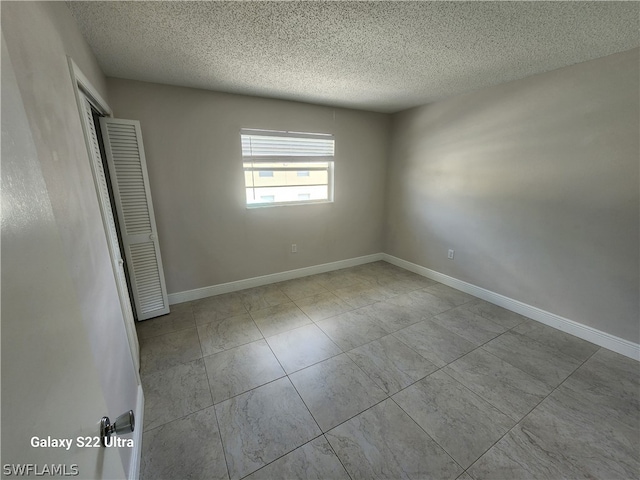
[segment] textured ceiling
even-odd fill
[[[394,112],[469,91],[638,47],[639,43],[640,3],[630,2],[91,2],[67,2],[107,76],[385,112]]]

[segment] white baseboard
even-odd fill
[[[227,283],[210,286],[182,292],[172,293],[168,295],[168,300],[170,305],[204,298],[217,295],[265,285],[293,279],[359,265],[382,260],[383,253],[374,254],[308,267],[251,278]]]
[[[640,345],[601,331],[549,312],[477,286],[393,256],[388,254],[382,254],[382,260],[436,281],[484,300],[580,338],[628,357],[640,361]]]
[[[142,386],[138,385],[135,415],[135,425],[133,434],[134,448],[133,446],[130,462],[128,478],[130,480],[138,480],[140,476],[141,454],[143,432],[144,410],[144,396]]]
[[[186,291],[168,294],[169,303],[173,304],[200,299],[208,297],[316,274],[383,260],[400,267],[436,281],[537,321],[633,359],[640,361],[640,345],[538,308],[430,269],[385,253],[380,253],[277,273]]]

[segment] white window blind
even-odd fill
[[[283,204],[328,202],[333,200],[333,169],[335,142],[333,135],[312,133],[247,129],[241,129],[241,137],[243,164],[245,178],[246,200],[248,206],[283,205]]]

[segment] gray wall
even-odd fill
[[[110,415],[116,415],[136,407],[137,381],[129,347],[89,161],[66,56],[70,55],[100,93],[106,97],[105,78],[65,4],[61,2],[2,2],[2,30],[7,50],[13,66],[48,194],[81,314],[96,363]],[[64,329],[74,325],[73,320],[52,316],[25,318],[21,321],[38,325],[40,331],[45,332],[52,328]],[[128,472],[131,449],[120,448],[124,469]],[[21,368],[20,364],[5,358],[3,350],[3,368]],[[22,290],[25,299],[45,292]],[[57,351],[59,361],[65,355],[65,351]],[[34,345],[24,345],[25,349],[38,348]],[[24,382],[33,381],[25,375]],[[47,369],[46,361],[40,368]],[[50,322],[62,322],[54,326]]]
[[[388,179],[385,252],[636,343],[639,339],[639,216],[639,117],[638,49],[519,80],[397,114],[393,117]],[[447,260],[447,248],[455,249],[455,260]]]
[[[324,107],[300,103],[236,95],[117,79],[108,79],[109,98],[116,117],[140,120],[145,146],[151,188],[168,291],[171,293],[381,252],[388,128],[389,119],[387,115]],[[335,182],[335,203],[246,209],[239,132],[242,127],[332,133],[336,136]],[[298,245],[298,254],[290,254],[292,242]]]

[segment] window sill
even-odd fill
[[[330,204],[335,202],[332,200],[317,200],[319,201],[314,201],[294,202],[270,203],[256,204],[246,205],[246,209],[249,210],[276,207],[304,206],[323,204]]]

